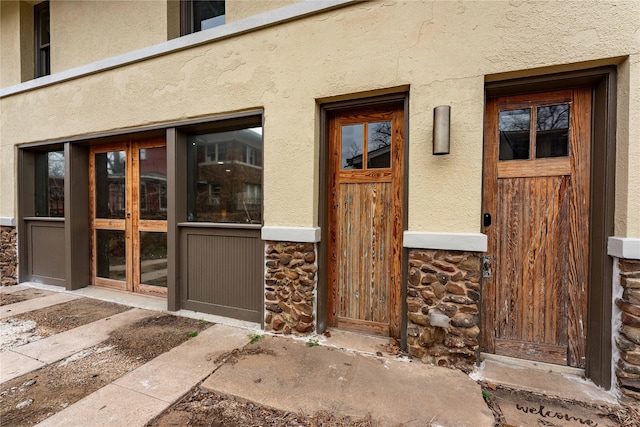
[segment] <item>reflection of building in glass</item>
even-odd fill
[[[262,219],[262,135],[256,131],[249,129],[242,129],[233,131],[204,134],[190,137],[190,148],[197,167],[190,165],[189,206],[189,220],[211,222],[260,223]]]

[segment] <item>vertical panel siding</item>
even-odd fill
[[[555,345],[567,345],[566,327],[564,323],[566,307],[566,269],[568,249],[566,228],[568,211],[568,178],[564,176],[551,177],[502,179],[498,183],[498,198],[501,211],[498,216],[498,226],[506,233],[498,242],[498,253],[497,276],[504,278],[504,285],[497,288],[498,313],[497,338],[501,338]]]
[[[338,219],[337,223],[340,228],[338,232],[339,239],[338,246],[338,287],[338,316],[347,318],[384,323],[389,323],[389,274],[391,258],[391,243],[386,241],[392,234],[391,207],[391,183],[350,183],[340,185]]]
[[[260,230],[206,229],[182,229],[182,268],[184,279],[183,284],[186,288],[185,302],[203,303],[212,314],[230,315],[236,309],[253,312],[260,318],[262,309],[262,296],[264,277],[264,245],[260,238]]]
[[[43,280],[50,284],[60,285],[65,279],[65,252],[63,247],[65,240],[64,231],[65,233],[64,222],[29,221],[28,225],[29,241],[29,274],[32,279]],[[52,282],[47,279],[54,279]]]

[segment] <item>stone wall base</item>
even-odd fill
[[[621,358],[617,362],[615,370],[618,384],[621,391],[627,397],[640,401],[640,260],[619,259],[620,283],[623,290],[623,295],[614,302],[621,311],[621,321],[616,340],[616,344]]]
[[[5,226],[0,226],[0,284],[3,286],[8,286],[15,285],[18,283],[17,270],[18,265],[17,252],[17,233],[15,227]]]
[[[481,254],[472,252],[433,250],[411,250],[409,254],[409,271],[407,295],[408,318],[407,333],[408,350],[410,355],[423,361],[435,365],[455,368],[468,372],[472,371],[477,358],[479,327],[480,276]]]
[[[304,335],[315,332],[315,303],[317,278],[316,249],[314,243],[280,242],[266,241],[265,306],[265,330],[276,333]]]

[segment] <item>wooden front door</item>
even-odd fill
[[[90,211],[92,227],[91,261],[92,269],[92,284],[110,287],[135,292],[166,295],[167,275],[167,190],[166,174],[167,170],[166,147],[163,137],[138,141],[96,146],[90,149]]]
[[[483,348],[486,352],[543,362],[584,368],[586,355],[590,187],[591,90],[587,88],[544,93],[487,99],[484,156],[484,231],[488,237],[488,253],[491,276],[483,279]]]
[[[400,337],[401,324],[401,285],[404,130],[403,107],[401,103],[383,107],[336,113],[330,116],[330,149],[329,276],[329,326],[378,335]]]

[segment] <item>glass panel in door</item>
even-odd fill
[[[134,193],[133,212],[134,217],[132,233],[134,237],[133,247],[134,253],[133,281],[134,291],[162,295],[166,294],[167,279],[167,169],[166,146],[162,140],[153,140],[137,143],[133,148],[134,164],[133,173],[136,189]]]

